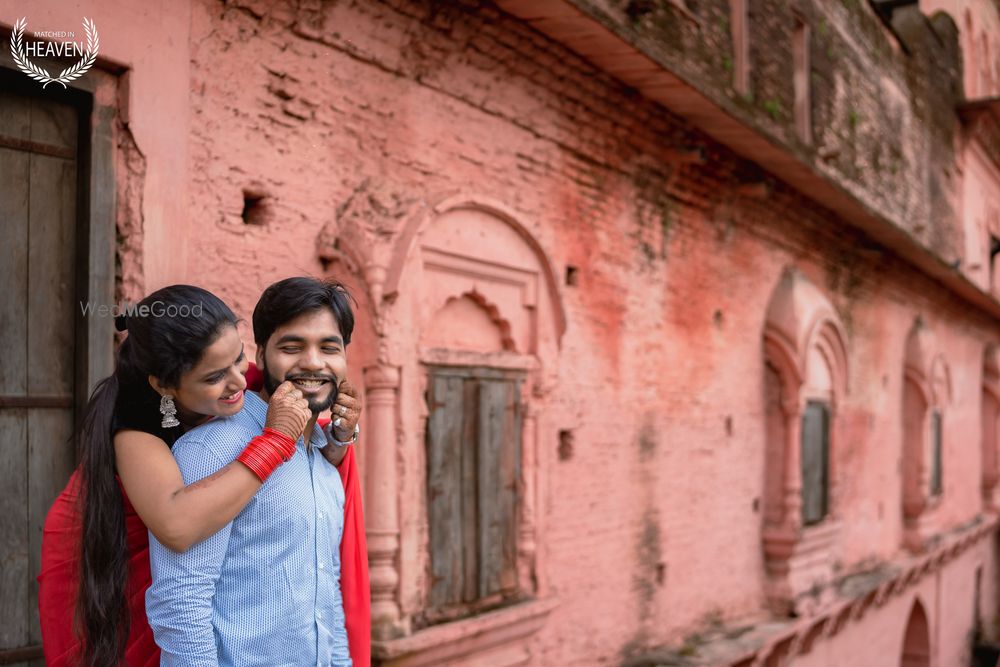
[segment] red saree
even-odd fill
[[[45,658],[47,667],[74,667],[81,643],[74,630],[74,616],[78,582],[79,545],[82,518],[79,509],[79,471],[76,471],[48,513],[43,530],[41,572],[39,576],[39,610]],[[359,473],[353,446],[349,448],[338,469],[345,490],[344,529],[340,547],[341,561],[341,587],[350,652],[354,667],[370,667],[370,597],[368,563]],[[151,582],[147,529],[122,490],[126,515],[126,536],[129,559],[127,594],[131,626],[126,645],[124,667],[154,667],[159,664],[160,654],[145,614],[145,593]],[[257,390],[262,386],[262,374],[251,363],[247,373],[248,389]]]
[[[74,630],[74,619],[78,582],[79,543],[82,520],[79,502],[79,469],[73,474],[47,515],[43,530],[41,569],[39,577],[39,609],[45,660],[48,667],[72,667],[78,664],[80,642]],[[127,584],[127,596],[130,621],[130,632],[126,645],[124,664],[128,667],[156,667],[160,661],[160,652],[146,618],[144,603],[145,592],[151,582],[147,529],[122,491],[125,505],[126,539],[129,557],[129,576]]]

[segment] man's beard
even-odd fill
[[[272,396],[276,390],[285,380],[308,379],[327,380],[331,386],[328,397],[324,399],[306,397],[309,408],[314,415],[329,409],[335,402],[339,394],[338,381],[335,376],[322,374],[309,374],[299,373],[287,375],[283,380],[273,376],[267,367],[266,362],[262,362],[263,383],[268,395]]]

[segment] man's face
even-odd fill
[[[347,376],[347,362],[346,351],[339,326],[331,311],[327,307],[301,315],[279,327],[273,333],[264,347],[257,350],[256,362],[263,372],[265,388],[269,397],[283,381],[290,380],[302,393],[314,415],[329,408],[337,398],[339,381]]]

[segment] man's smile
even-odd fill
[[[316,393],[333,382],[333,378],[311,376],[307,377],[295,376],[286,378],[292,382],[294,386],[304,393]]]

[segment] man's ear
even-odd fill
[[[262,372],[265,366],[264,361],[264,350],[266,346],[266,342],[264,345],[257,345],[255,353],[255,364]]]
[[[148,375],[148,381],[150,385],[156,392],[162,396],[171,392],[168,389],[162,386],[157,378],[152,375]]]

